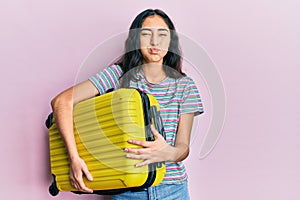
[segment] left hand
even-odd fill
[[[142,162],[135,164],[137,165],[134,166],[139,167],[153,163],[166,161],[169,149],[171,146],[166,143],[166,141],[162,135],[155,129],[153,125],[151,125],[151,130],[154,136],[155,136],[155,140],[153,141],[148,141],[134,140],[130,139],[128,142],[132,144],[138,145],[144,148],[127,148],[126,147],[125,152],[130,153],[126,155],[127,158],[134,159],[143,160]]]

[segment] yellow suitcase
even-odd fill
[[[75,105],[73,113],[74,123],[74,132],[78,151],[80,156],[86,163],[93,177],[93,181],[89,181],[84,178],[85,185],[92,188],[96,194],[115,194],[127,191],[137,191],[154,185],[158,185],[163,179],[166,169],[164,163],[154,163],[147,166],[137,168],[133,165],[140,161],[126,158],[124,150],[127,147],[139,147],[128,143],[128,139],[135,139],[147,141],[152,141],[154,138],[150,130],[150,123],[154,124],[157,130],[165,137],[162,122],[159,111],[159,104],[153,96],[132,88],[122,88],[82,102]],[[81,194],[72,186],[69,179],[69,165],[68,156],[63,142],[58,131],[52,114],[49,114],[46,124],[49,129],[50,154],[51,172],[53,176],[53,182],[49,188],[49,192],[53,196],[57,195],[60,191],[69,191]]]

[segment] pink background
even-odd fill
[[[299,69],[300,65],[300,24],[299,3],[295,0],[264,0],[242,1],[238,0],[188,1],[147,1],[143,0],[121,1],[112,0],[108,1],[64,1],[9,0],[0,2],[0,56],[1,87],[0,146],[1,170],[0,199],[42,200],[53,199],[48,193],[48,187],[51,181],[48,150],[47,131],[43,123],[50,110],[50,100],[58,93],[73,84],[84,60],[95,46],[116,34],[126,31],[135,15],[146,8],[161,8],[172,18],[179,32],[188,36],[204,47],[217,66],[223,80],[227,99],[226,107],[227,111],[226,121],[220,140],[212,152],[205,159],[199,160],[199,153],[204,133],[193,139],[191,153],[186,162],[190,178],[190,189],[191,199],[217,200],[221,199],[246,200],[300,200],[300,127],[299,123],[300,111]],[[81,196],[62,192],[56,199],[102,199],[98,196]],[[201,116],[199,121],[204,125],[199,129],[206,130],[210,109],[205,115]],[[200,88],[204,101],[209,102],[209,94],[206,88]]]

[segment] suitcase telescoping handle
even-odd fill
[[[150,114],[156,130],[164,137],[165,140],[166,138],[166,137],[163,124],[162,119],[160,115],[160,111],[158,111],[156,106],[151,106],[150,109]],[[161,168],[163,163],[165,162],[158,162],[157,165],[158,168]]]

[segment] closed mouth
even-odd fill
[[[153,53],[158,53],[163,50],[161,48],[157,48],[151,47],[153,48],[149,48],[150,52]]]

